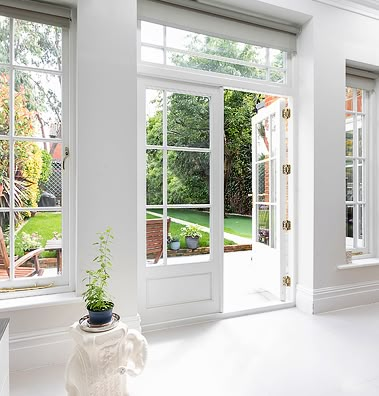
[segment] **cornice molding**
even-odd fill
[[[374,0],[312,0],[316,2],[325,4],[348,11],[358,14],[366,16],[374,19],[379,20],[379,5],[378,1]]]

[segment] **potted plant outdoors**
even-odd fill
[[[169,235],[169,239],[170,249],[175,251],[180,249],[180,241],[178,236],[172,236],[170,233]]]
[[[86,285],[86,289],[82,295],[86,305],[89,315],[89,321],[90,325],[103,325],[111,322],[113,313],[114,304],[108,290],[108,281],[110,277],[109,272],[112,266],[110,245],[114,237],[110,228],[108,227],[105,231],[97,234],[99,238],[98,242],[93,243],[98,247],[98,255],[93,259],[93,263],[99,267],[96,269],[91,269],[85,270],[88,276],[82,281],[87,281]]]
[[[181,235],[186,238],[185,239],[187,248],[191,249],[195,249],[198,248],[199,244],[199,240],[202,236],[201,232],[200,231],[200,227],[196,225],[185,225],[187,226],[181,228]]]
[[[31,251],[39,248],[42,247],[42,237],[39,233],[35,232],[31,234],[26,233],[22,232],[21,236],[21,240],[20,244],[22,249],[24,252],[24,254]]]

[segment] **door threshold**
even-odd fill
[[[226,319],[249,315],[262,313],[274,311],[283,309],[292,308],[296,306],[295,302],[285,302],[272,305],[268,305],[261,307],[240,310],[228,312],[216,313],[204,315],[188,318],[170,321],[163,322],[152,324],[142,325],[142,332],[145,333],[161,330],[178,327],[194,325],[202,323]]]

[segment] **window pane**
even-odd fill
[[[209,204],[209,173],[210,169],[209,158],[209,153],[205,153],[178,151],[168,151],[168,181],[167,190],[168,188],[167,198],[168,204]]]
[[[365,223],[364,225],[365,217],[365,206],[363,205],[358,205],[358,247],[362,248],[365,247],[365,237],[364,233]]]
[[[20,20],[14,19],[14,26],[15,52],[15,62],[20,65],[35,67],[54,70],[62,70],[62,28],[43,24]]]
[[[357,132],[358,143],[358,156],[362,157],[365,153],[364,152],[364,138],[363,134],[364,128],[364,116],[360,115],[357,115]]]
[[[164,27],[161,25],[143,21],[141,21],[141,42],[151,44],[163,46],[164,44]]]
[[[353,89],[349,87],[346,87],[345,94],[345,110],[349,111],[353,111]]]
[[[62,273],[62,216],[60,211],[56,212],[37,212],[16,212],[16,218],[23,218],[22,226],[18,230],[15,240],[15,253],[18,258],[16,261],[15,273],[16,277],[43,276],[55,276]],[[26,260],[29,255],[31,257]]]
[[[148,89],[146,91],[146,143],[149,145],[163,145],[163,91]]]
[[[257,242],[259,242],[269,246],[270,244],[270,206],[268,205],[258,204],[257,207],[257,216],[256,223],[258,226],[257,238]]]
[[[0,140],[0,207],[10,207],[10,193],[9,166],[10,162],[9,142],[4,140]]]
[[[354,119],[353,115],[349,114],[346,114],[345,123],[346,143],[346,148],[345,152],[346,152],[345,156],[353,156],[353,145],[354,129],[354,125],[353,121]]]
[[[257,64],[264,65],[267,63],[266,56],[266,48],[238,42],[221,38],[218,38],[196,33],[169,27],[167,27],[167,47],[181,50],[218,56],[226,58],[241,60]]]
[[[160,150],[147,150],[146,155],[146,205],[159,205],[163,204],[163,152]]]
[[[356,111],[358,112],[362,112],[364,111],[364,107],[363,90],[361,89],[356,89]]]
[[[62,145],[55,143],[46,143],[26,141],[16,142],[14,146],[15,158],[15,203],[16,207],[52,207],[61,205],[62,197],[62,173],[61,169],[62,149]]]
[[[346,209],[346,237],[351,238],[353,238],[354,222],[353,211],[354,213],[353,206],[347,206]],[[354,246],[352,245],[353,241],[351,241],[351,246]]]
[[[9,82],[9,69],[0,67],[0,135],[9,135],[9,119],[10,115],[9,102],[10,91]]]
[[[271,212],[270,221],[271,219],[270,226],[270,247],[272,248],[276,248],[277,243],[276,238],[276,208],[275,204],[270,206]]]
[[[353,176],[354,172],[353,161],[351,160],[346,160],[345,170],[346,176],[345,180],[346,186],[346,201],[353,201],[354,199],[354,193]]]
[[[208,97],[174,93],[167,93],[167,142],[169,146],[192,147],[209,148],[209,130],[210,126],[209,115],[209,99]]]
[[[4,16],[0,16],[0,62],[3,63],[8,63],[10,62],[9,58],[10,52],[9,50],[10,46],[10,20],[9,18]]]
[[[275,70],[271,70],[270,73],[270,81],[278,83],[285,83],[286,81],[286,73],[282,71]]]
[[[269,52],[270,62],[270,66],[273,67],[280,68],[284,68],[285,66],[286,53],[280,50],[274,49],[270,49]]]
[[[243,77],[263,80],[267,79],[267,69],[251,66],[242,65],[219,60],[211,59],[196,55],[190,55],[172,51],[167,51],[167,64],[170,65],[185,67],[198,70],[213,72],[230,75],[237,77]]]
[[[364,184],[365,166],[364,167],[365,162],[360,160],[358,162],[357,160],[358,172],[358,199],[359,201],[363,201],[365,199],[364,196]]]
[[[145,46],[141,46],[141,60],[143,61],[164,64],[164,51],[161,49],[154,48]]]
[[[15,132],[17,136],[33,136],[46,138],[51,137],[61,137],[62,103],[62,97],[61,76],[44,73],[15,71],[16,82],[15,103],[15,113],[16,117],[15,124]]]
[[[9,262],[9,255],[10,249],[9,236],[10,214],[6,211],[4,212],[0,211],[0,281],[9,279],[9,274],[8,270],[10,265]]]

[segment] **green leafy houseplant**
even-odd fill
[[[98,255],[93,259],[93,263],[99,267],[96,269],[91,269],[85,270],[88,276],[83,280],[87,280],[86,289],[83,294],[83,298],[90,315],[90,324],[101,324],[108,323],[112,317],[112,311],[114,304],[108,290],[108,281],[110,277],[109,272],[112,266],[110,245],[114,237],[113,236],[111,228],[108,227],[105,231],[97,234],[99,238],[98,242],[93,243],[98,247]],[[107,312],[107,317],[105,321],[93,319],[91,314],[93,313],[103,312]]]

